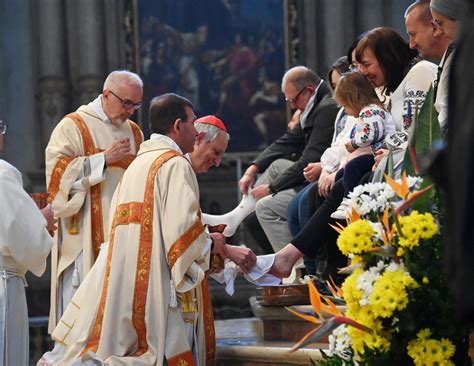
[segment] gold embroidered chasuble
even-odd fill
[[[143,139],[140,129],[133,121],[127,121],[120,126],[102,121],[89,105],[83,105],[75,112],[64,117],[54,129],[45,152],[46,170],[46,183],[50,194],[49,200],[58,218],[58,230],[55,236],[55,243],[52,250],[51,301],[49,329],[50,333],[56,324],[57,303],[59,296],[59,280],[63,271],[73,264],[79,253],[83,253],[83,270],[84,277],[92,266],[98,254],[100,246],[108,237],[110,203],[115,189],[125,170],[134,158]],[[131,152],[121,161],[109,165],[102,180],[96,184],[91,184],[89,177],[91,167],[84,163],[89,156],[100,153],[111,146],[113,142],[122,137],[130,137]],[[79,179],[83,184],[77,184]]]
[[[165,356],[169,365],[212,365],[214,361],[215,342],[212,310],[205,272],[209,267],[209,252],[206,248],[206,236],[200,217],[198,183],[189,161],[162,141],[149,140],[143,143],[136,160],[130,165],[118,187],[112,204],[115,208],[107,253],[102,253],[100,258],[79,289],[52,335],[54,340],[62,344],[62,359],[54,364],[67,365],[81,357],[92,357],[111,365],[162,365]],[[186,298],[190,292],[194,293],[196,309],[195,319],[198,359],[194,361],[191,346],[186,340],[185,321],[181,312],[182,306],[173,307],[171,299],[175,289],[181,299]]]

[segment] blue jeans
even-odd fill
[[[287,215],[289,228],[292,235],[293,236],[297,235],[301,230],[309,219],[308,214],[308,194],[309,190],[313,184],[309,184],[300,191],[290,202],[287,209]]]
[[[305,225],[309,219],[308,208],[308,194],[310,190],[317,183],[311,183],[301,190],[290,202],[287,209],[288,226],[293,237],[297,235],[302,229]],[[304,263],[306,270],[308,274],[316,274],[317,261],[305,256],[304,259]]]

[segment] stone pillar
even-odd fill
[[[31,0],[17,0],[15,1],[0,1],[0,48],[1,52],[0,63],[0,118],[9,125],[4,141],[4,151],[0,154],[1,158],[6,160],[17,167],[23,174],[24,184],[27,190],[31,189],[30,182],[26,173],[38,166],[38,155],[37,151],[39,130],[38,116],[35,112],[35,95],[36,79],[33,74],[34,70],[32,62],[34,58],[32,35],[34,34],[31,26],[32,22]]]
[[[67,3],[68,34],[71,76],[74,84],[74,94],[73,107],[88,103],[95,98],[102,91],[102,87],[107,70],[106,69],[107,60],[106,35],[106,31],[104,19],[104,4],[102,0],[68,0]]]
[[[70,86],[68,82],[68,73],[66,21],[64,3],[62,0],[44,0],[40,3],[36,3],[37,7],[38,49],[38,79],[40,119],[42,130],[41,150],[44,156],[44,150],[49,140],[52,131],[56,125],[64,115],[70,112]]]

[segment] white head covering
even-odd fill
[[[456,21],[461,19],[465,13],[467,9],[466,8],[466,4],[464,0],[431,0],[430,4],[430,8],[436,11],[442,15],[448,18]]]

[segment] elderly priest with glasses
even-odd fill
[[[109,207],[114,191],[126,169],[134,159],[144,137],[138,125],[129,119],[142,105],[143,83],[139,76],[126,70],[112,71],[105,80],[102,94],[89,104],[80,106],[76,111],[65,116],[58,124],[53,131],[45,153],[46,169],[46,180],[50,202],[58,219],[58,230],[52,251],[51,300],[49,331],[51,332],[72,297],[97,257],[101,243],[108,241],[108,221]]]

